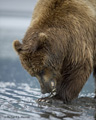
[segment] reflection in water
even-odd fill
[[[83,97],[78,99],[72,103],[68,105],[64,105],[62,102],[58,101],[53,101],[53,103],[52,104],[44,103],[37,104],[35,100],[42,96],[41,95],[40,89],[36,88],[31,88],[28,84],[22,83],[23,84],[18,84],[7,82],[0,82],[0,116],[2,119],[5,118],[15,118],[17,117],[22,119],[23,118],[28,118],[34,120],[41,118],[40,119],[42,120],[46,118],[46,119],[50,119],[52,120],[56,119],[58,120],[62,118],[62,119],[67,120],[94,120],[94,118],[96,115],[95,111],[96,107],[96,101],[92,98],[87,97],[83,98]]]

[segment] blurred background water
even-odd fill
[[[51,104],[37,104],[35,100],[41,97],[42,95],[40,89],[39,83],[35,77],[31,77],[22,67],[20,63],[19,59],[12,47],[12,42],[17,39],[22,40],[23,37],[30,23],[32,15],[33,10],[37,0],[0,0],[0,120],[4,120],[7,119],[7,120],[14,119],[14,120],[18,119],[23,120],[23,119],[36,120],[62,120],[96,120],[96,101],[93,99],[94,95],[94,80],[92,74],[84,87],[81,92],[77,101],[68,105],[65,105],[59,102]]]

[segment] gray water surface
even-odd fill
[[[59,101],[55,101],[54,100],[52,104],[44,103],[39,104],[35,101],[39,98],[42,97],[39,84],[37,79],[35,77],[31,77],[22,67],[20,63],[19,59],[12,47],[12,42],[16,39],[22,40],[23,36],[27,29],[31,19],[31,15],[23,13],[22,17],[20,17],[20,12],[18,17],[18,12],[14,12],[17,14],[10,13],[10,15],[3,11],[3,12],[7,14],[8,15],[2,14],[4,13],[0,14],[0,120],[8,120],[12,119],[16,120],[20,119],[21,120],[60,120],[96,120],[96,101],[93,99],[94,95],[94,80],[92,74],[86,84],[79,95],[79,98],[75,101],[74,102],[67,105]]]

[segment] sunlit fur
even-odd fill
[[[96,0],[39,0],[34,10],[34,11],[30,25],[23,39],[22,43],[18,42],[20,41],[16,41],[12,44],[20,57],[21,62],[24,68],[33,76],[37,76],[41,85],[44,93],[48,91],[44,89],[46,86],[50,86],[48,92],[52,91],[51,80],[54,80],[57,94],[62,101],[66,102],[70,101],[77,97],[82,88],[93,70],[94,70],[94,75],[96,75],[96,20]],[[43,74],[41,76],[40,72],[41,74],[43,70]],[[46,84],[46,79],[48,84],[50,85]],[[45,71],[47,71],[47,75],[46,73]]]

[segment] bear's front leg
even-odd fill
[[[94,99],[96,99],[96,66],[95,64],[93,74],[95,79],[94,83],[95,81],[95,94]]]
[[[94,99],[96,99],[96,77],[95,80],[95,94]]]
[[[78,97],[78,95],[83,87],[88,78],[92,71],[92,67],[90,61],[87,60],[83,65],[77,64],[79,65],[73,66],[71,66],[69,71],[67,68],[64,72],[66,72],[61,76],[63,76],[62,79],[61,84],[60,82],[58,79],[57,88],[57,93],[60,98],[65,102],[63,103],[67,103],[70,102],[77,97]]]

